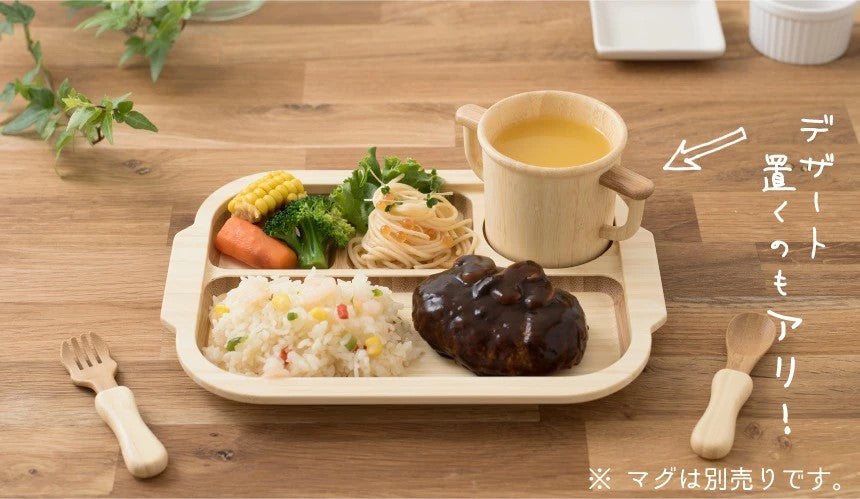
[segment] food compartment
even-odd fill
[[[599,276],[549,276],[550,280],[556,288],[571,292],[579,301],[585,312],[589,336],[584,356],[580,364],[570,369],[560,371],[554,376],[577,376],[599,371],[615,363],[624,353],[630,344],[631,334],[623,289],[619,282],[611,278]],[[412,329],[408,337],[422,353],[420,357],[411,363],[404,375],[408,377],[473,376],[475,375],[438,354]],[[199,349],[207,345],[209,332],[209,309],[213,302],[212,297],[225,293],[239,284],[240,277],[236,275],[216,278],[208,283],[203,289],[196,326],[196,342]],[[403,305],[400,314],[404,321],[411,325],[412,292],[425,277],[393,277],[369,277],[371,284],[386,287],[392,290],[394,300]],[[349,280],[351,277],[333,275],[339,279]]]
[[[472,219],[470,227],[475,233],[475,237],[480,241],[482,235],[474,228],[479,226],[474,219],[474,213],[472,201],[468,196],[453,189],[453,194],[447,197],[451,203],[458,211],[463,219]],[[338,249],[336,264],[331,268],[358,268],[349,259],[346,249]],[[439,270],[445,270],[451,266],[439,267]],[[442,189],[448,191],[448,186]]]
[[[210,264],[217,268],[228,269],[249,269],[250,267],[241,262],[221,253],[215,246],[215,236],[227,220],[231,215],[227,208],[228,203],[233,197],[242,187],[238,187],[235,192],[229,192],[229,196],[219,205],[212,220],[209,232],[208,251],[208,257]],[[328,195],[334,187],[333,185],[307,184],[303,184],[306,192],[310,195]],[[336,250],[333,248],[328,251],[328,261],[332,264],[336,259]]]
[[[216,212],[212,222],[209,234],[209,263],[215,267],[222,269],[250,269],[247,265],[221,253],[214,245],[215,236],[230,216],[226,203],[232,198],[232,193],[230,198],[226,199]],[[464,218],[473,218],[472,229],[478,226],[473,217],[473,207],[471,199],[466,194],[456,191],[448,198]],[[330,269],[356,268],[349,260],[346,248],[335,248],[331,247],[327,255]],[[336,185],[305,184],[306,191],[312,195],[328,195]],[[484,237],[480,231],[476,231],[475,236],[480,239]],[[445,268],[440,266],[440,270]]]

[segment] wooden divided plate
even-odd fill
[[[436,354],[416,333],[414,343],[425,352],[399,377],[302,377],[269,379],[230,373],[211,363],[201,352],[210,331],[208,312],[213,297],[235,287],[243,275],[305,277],[309,270],[252,270],[221,254],[214,246],[214,236],[228,217],[226,206],[231,197],[261,174],[236,180],[217,190],[202,203],[193,225],[179,232],[174,239],[161,312],[162,322],[175,333],[178,358],[188,375],[204,388],[220,396],[247,403],[270,404],[393,404],[576,403],[600,398],[623,388],[639,375],[649,359],[652,333],[666,321],[666,310],[653,237],[649,231],[641,228],[631,239],[613,244],[598,259],[576,267],[544,270],[554,285],[575,295],[583,306],[589,327],[589,339],[581,364],[547,377],[484,377],[475,375]],[[342,251],[335,256],[332,268],[316,272],[347,280],[361,272],[374,284],[386,286],[394,292],[394,299],[407,306],[401,313],[411,323],[411,294],[420,281],[444,269],[354,269]],[[492,257],[500,267],[513,263],[495,252],[482,236],[485,212],[482,183],[470,170],[448,170],[440,172],[446,181],[445,190],[454,192],[452,201],[465,216],[471,218],[481,240],[475,253]],[[327,194],[350,174],[348,170],[292,171],[310,194]],[[616,204],[616,225],[626,220],[626,206],[619,198]]]

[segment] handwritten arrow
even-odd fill
[[[692,147],[686,148],[686,140],[682,140],[679,146],[675,152],[664,166],[663,169],[673,171],[688,171],[701,170],[701,168],[696,162],[696,160],[728,147],[736,143],[746,140],[747,136],[743,126],[729,133],[718,138]],[[682,164],[676,165],[673,163],[683,158]]]

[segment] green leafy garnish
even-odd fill
[[[156,0],[113,1],[83,0],[71,0],[63,3],[73,11],[83,8],[92,7],[102,8],[99,12],[81,22],[76,29],[85,29],[96,28],[96,37],[108,30],[123,31],[128,37],[125,42],[126,48],[119,60],[120,67],[134,55],[142,55],[149,60],[151,79],[156,82],[164,65],[167,53],[181,33],[191,16],[204,10],[208,0],[188,0],[178,1]]]
[[[23,133],[32,127],[44,141],[54,141],[53,147],[57,156],[76,137],[82,137],[93,145],[106,139],[113,144],[114,123],[125,123],[132,127],[157,132],[157,127],[142,114],[132,110],[133,103],[127,99],[130,94],[115,98],[104,97],[97,104],[74,89],[66,78],[55,90],[51,74],[45,66],[40,42],[31,39],[30,24],[35,14],[32,8],[16,0],[10,4],[0,2],[0,34],[13,34],[13,25],[21,25],[27,47],[36,66],[19,79],[5,84],[0,94],[0,112],[18,95],[28,103],[22,112],[7,122],[0,131],[3,135]],[[54,140],[55,134],[60,127],[65,127]]]
[[[393,207],[396,206],[401,205],[404,203],[401,201],[394,201],[386,205],[384,211],[386,212],[390,212]]]
[[[249,336],[236,336],[227,341],[226,348],[227,351],[235,351],[236,346],[240,343],[246,340]]]
[[[401,174],[405,176],[398,182],[409,185],[424,193],[437,192],[445,181],[438,175],[436,170],[426,171],[418,162],[411,158],[402,161],[398,158],[394,157],[384,158],[383,177],[383,183],[388,183]]]
[[[292,321],[298,318],[298,314],[295,312],[288,312],[287,317],[287,319],[288,321]]]
[[[365,201],[371,199],[375,191],[380,185],[372,175],[370,169],[362,167],[357,169],[340,185],[335,188],[330,197],[334,205],[338,207],[348,222],[355,227],[357,231],[362,233],[367,231],[367,220],[374,207],[371,201]]]
[[[332,192],[331,199],[340,210],[344,217],[355,227],[358,232],[363,233],[367,231],[367,220],[374,207],[370,200],[375,191],[399,176],[403,175],[399,182],[409,185],[424,193],[438,192],[444,182],[435,169],[428,172],[418,162],[408,157],[404,162],[395,157],[385,158],[381,167],[376,157],[376,147],[370,147],[365,157],[359,162],[358,167],[347,179]]]
[[[432,194],[427,194],[426,199],[426,204],[428,208],[432,208],[432,207],[440,202],[440,200],[436,197],[432,196]]]
[[[377,288],[373,288],[372,290],[372,294],[376,297],[382,296],[383,292],[379,289]]]

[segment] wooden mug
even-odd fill
[[[456,122],[463,126],[465,152],[469,164],[485,185],[485,234],[491,246],[502,255],[514,261],[530,259],[546,267],[569,267],[587,262],[601,255],[612,242],[631,238],[640,227],[644,208],[644,201],[654,190],[653,181],[619,165],[627,138],[627,128],[619,114],[605,103],[584,95],[562,91],[534,91],[519,94],[503,99],[487,109],[471,104],[460,107],[456,113]],[[500,132],[513,124],[541,117],[551,117],[575,120],[595,127],[607,137],[611,146],[610,152],[602,158],[585,164],[558,168],[541,167],[520,162],[499,153],[493,146],[493,141]],[[629,208],[626,224],[613,226],[615,193],[620,194]]]

